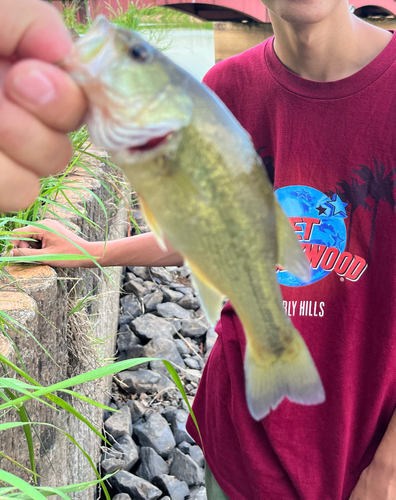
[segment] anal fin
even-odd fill
[[[190,262],[186,261],[186,265],[191,269],[191,279],[201,301],[204,310],[212,326],[216,324],[220,316],[224,296],[196,266]]]

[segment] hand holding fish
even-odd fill
[[[2,21],[0,37],[0,177],[2,181],[0,187],[0,212],[13,211],[25,208],[33,202],[39,191],[39,178],[62,170],[67,164],[72,152],[67,133],[77,127],[81,121],[86,109],[85,98],[80,89],[66,73],[52,64],[64,57],[70,50],[72,42],[57,11],[40,0],[1,0],[0,5],[0,17]]]

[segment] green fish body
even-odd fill
[[[285,314],[275,271],[277,263],[308,282],[310,275],[310,268],[292,228],[275,197],[261,160],[256,153],[250,137],[220,100],[209,90],[134,33],[118,29],[101,18],[88,35],[76,44],[74,51],[62,64],[85,90],[90,102],[88,123],[93,141],[108,150],[115,164],[122,168],[139,196],[148,223],[162,246],[167,241],[183,255],[192,272],[193,281],[208,317],[213,324],[218,320],[224,295],[228,297],[240,318],[246,335],[245,376],[247,402],[251,415],[257,420],[263,419],[285,397],[300,404],[317,404],[324,401],[324,390],[312,358],[302,338]]]

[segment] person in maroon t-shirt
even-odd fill
[[[394,308],[396,263],[393,256],[396,245],[395,218],[396,159],[394,153],[396,134],[394,88],[396,77],[396,38],[390,33],[363,22],[351,14],[347,0],[263,0],[271,13],[275,36],[250,51],[215,66],[204,80],[223,100],[250,134],[274,184],[276,195],[293,225],[313,268],[312,282],[304,286],[287,273],[277,270],[284,297],[285,310],[307,342],[322,378],[326,393],[326,402],[316,406],[303,406],[284,401],[262,421],[256,422],[250,416],[245,402],[243,371],[244,338],[241,325],[230,304],[225,307],[217,328],[219,336],[207,363],[194,405],[202,435],[207,463],[207,488],[209,500],[373,500],[396,499],[396,417],[392,415],[396,404],[396,312]],[[98,260],[102,266],[119,265],[157,266],[182,264],[182,258],[175,250],[161,251],[151,233],[107,243],[104,254],[104,242],[88,243],[53,222],[47,222],[93,255],[104,255]],[[14,255],[33,255],[77,252],[69,242],[51,233],[27,227],[25,232],[41,240],[42,248],[38,250],[27,248],[27,243],[15,241]],[[187,428],[195,439],[200,440],[190,421]],[[92,261],[79,261],[78,265],[92,267]],[[76,266],[75,261],[59,263],[64,267]]]

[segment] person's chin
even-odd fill
[[[333,13],[341,4],[345,3],[345,0],[264,0],[263,2],[271,12],[271,14],[291,24],[313,24],[321,22],[332,15]]]

